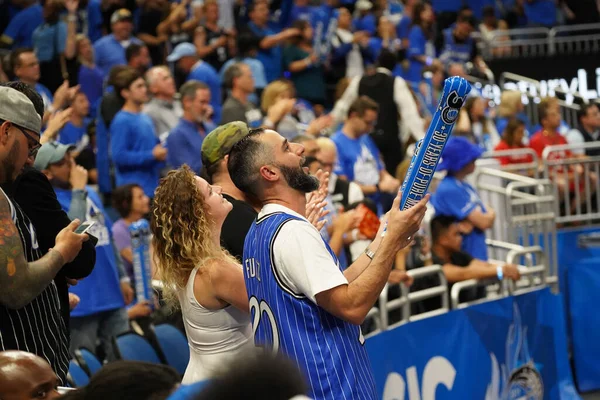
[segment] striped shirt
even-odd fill
[[[20,350],[36,354],[48,361],[61,382],[65,386],[70,357],[68,350],[69,343],[67,337],[66,327],[60,313],[60,305],[57,289],[53,280],[35,299],[25,306],[16,310],[0,305],[0,350]],[[12,219],[20,235],[25,257],[30,262],[40,259],[42,255],[37,242],[36,232],[33,225],[25,213],[0,188],[0,193],[7,198],[9,205]]]
[[[264,209],[249,230],[244,247],[244,261],[245,281],[249,299],[256,345],[282,352],[297,362],[307,379],[311,390],[309,396],[317,400],[334,399],[376,399],[376,390],[360,327],[339,319],[318,306],[314,296],[323,291],[341,284],[347,284],[334,254],[315,228],[300,216],[282,207],[270,205],[272,211],[275,207],[279,211],[264,215]],[[283,261],[279,254],[281,245],[286,253],[292,252],[291,263]],[[319,259],[323,261],[315,265],[307,265],[306,261]],[[289,227],[294,229],[283,234],[281,230]],[[313,275],[303,282],[308,274]],[[295,276],[288,276],[291,270]]]

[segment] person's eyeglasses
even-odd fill
[[[34,157],[37,153],[40,147],[42,146],[38,139],[35,138],[26,132],[24,129],[17,125],[13,123],[12,125],[20,131],[28,140],[29,157]]]

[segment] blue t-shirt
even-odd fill
[[[118,186],[129,183],[135,183],[140,185],[148,197],[154,198],[154,192],[158,185],[160,176],[160,170],[165,165],[154,158],[152,151],[159,141],[155,133],[153,122],[145,113],[132,113],[122,110],[117,113],[110,126],[110,138],[111,154],[116,172],[116,185]]]
[[[194,65],[186,80],[196,80],[204,83],[209,87],[211,94],[211,99],[210,103],[214,112],[213,117],[213,121],[218,124],[221,118],[222,103],[221,92],[221,82],[218,74],[214,68],[209,64],[200,60],[199,62]]]
[[[422,70],[425,65],[416,59],[417,56],[425,56],[433,58],[436,56],[435,47],[432,40],[428,40],[424,34],[422,28],[416,25],[411,28],[409,35],[409,47],[407,50],[407,56],[409,59],[409,68],[406,77],[409,82],[415,83],[421,81]]]
[[[48,62],[53,60],[57,56],[63,53],[65,50],[67,35],[67,25],[63,22],[59,22],[53,25],[43,24],[35,29],[32,36],[34,51],[40,63],[41,62]]]
[[[473,40],[470,36],[462,43],[457,42],[454,36],[452,27],[443,31],[443,36],[444,39],[443,48],[440,55],[440,59],[444,64],[457,63],[463,65],[471,60],[471,58],[475,44]]]
[[[432,0],[431,3],[433,9],[436,13],[445,12],[458,12],[462,6],[463,0]]]
[[[481,20],[483,16],[483,8],[487,6],[492,6],[496,9],[496,0],[466,0],[466,4],[472,11],[474,16],[477,20]],[[500,15],[497,16],[500,17]]]
[[[52,106],[53,100],[53,95],[47,87],[40,83],[36,83],[34,87],[34,88],[42,98],[44,105],[45,110],[47,110]]]
[[[88,2],[87,9],[88,37],[93,44],[95,42],[102,37],[102,31],[103,19],[101,5],[101,0],[91,0]]]
[[[23,47],[33,47],[33,43],[32,38],[34,30],[44,22],[43,15],[43,9],[41,5],[36,3],[17,13],[11,20],[3,34],[12,40],[12,49]]]
[[[97,66],[102,70],[104,76],[108,76],[111,68],[117,65],[126,65],[127,63],[125,52],[126,48],[111,34],[103,37],[94,43],[93,47],[94,47],[95,58]],[[143,44],[140,40],[132,36],[129,41],[129,44]]]
[[[63,144],[69,144],[73,145],[79,149],[80,149],[89,143],[89,139],[87,136],[87,127],[90,121],[85,119],[81,127],[76,126],[69,121],[65,125],[59,133],[58,137],[58,141]]]
[[[398,39],[408,39],[409,37],[411,27],[412,23],[412,18],[408,17],[410,16],[404,15],[400,20],[396,27],[396,31]]]
[[[553,27],[556,23],[556,17],[557,9],[554,0],[536,0],[532,2],[524,2],[524,8],[525,16],[527,17],[528,25],[540,25],[548,27]]]
[[[528,117],[525,113],[520,113],[516,115],[516,118],[523,122],[525,125],[525,137],[529,137],[536,131],[532,129],[531,123]],[[510,119],[506,117],[497,117],[496,120],[496,128],[499,135],[502,135]]]
[[[280,46],[276,45],[268,49],[260,49],[258,53],[258,59],[263,64],[265,71],[267,82],[271,82],[282,77],[282,55]],[[261,28],[256,25],[251,21],[248,26],[254,34],[261,38],[273,35],[277,32],[272,31],[269,27]]]
[[[178,168],[185,164],[189,165],[193,171],[199,174],[202,166],[201,156],[200,158],[202,144],[206,135],[214,129],[216,125],[210,124],[204,124],[204,132],[200,131],[196,124],[182,118],[168,136],[166,141],[168,150],[168,165],[174,168]]]
[[[90,116],[94,118],[95,113],[103,94],[103,88],[104,76],[102,70],[95,66],[91,68],[81,64],[78,75],[78,83],[79,83],[81,92],[85,94],[90,104]]]
[[[369,32],[371,36],[375,35],[377,28],[377,22],[375,16],[372,14],[366,14],[365,16],[359,17],[354,20],[353,24],[356,31],[365,31]]]
[[[435,214],[449,216],[453,217],[460,221],[465,220],[472,211],[480,207],[483,213],[487,211],[477,192],[470,184],[464,181],[460,181],[452,176],[446,176],[440,183],[431,198],[431,203],[435,210]],[[474,227],[471,233],[463,237],[461,250],[469,254],[475,258],[486,261],[488,260],[486,240],[485,232]]]
[[[375,185],[379,183],[380,177],[380,173],[384,168],[379,151],[377,147],[369,135],[365,134],[356,140],[347,136],[340,130],[331,137],[336,145],[338,157],[334,172],[339,176],[345,176],[350,181],[354,181],[362,185]],[[380,197],[379,192],[368,196],[377,204],[379,210],[380,208]]]
[[[102,205],[102,201],[93,189],[86,188],[88,194],[87,198],[86,221],[94,221],[95,223],[88,232],[97,238],[98,242],[95,247],[96,255],[96,262],[92,273],[76,285],[69,288],[69,292],[76,294],[81,300],[79,304],[71,313],[71,317],[82,317],[109,310],[125,307],[123,296],[121,292],[116,258],[112,243],[112,224]],[[69,211],[73,191],[54,188],[59,202],[65,213]]]
[[[296,21],[300,20],[304,20],[309,22],[314,25],[314,19],[315,11],[313,7],[309,6],[299,6],[294,4],[291,9],[290,16],[289,25]]]

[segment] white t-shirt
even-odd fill
[[[347,280],[330,254],[318,230],[306,220],[303,216],[284,206],[276,204],[266,204],[259,214],[258,219],[276,212],[283,212],[301,218],[302,220],[295,220],[285,223],[277,235],[273,244],[273,251],[275,266],[284,284],[292,291],[296,293],[301,293],[316,304],[315,295],[341,285],[349,284]]]

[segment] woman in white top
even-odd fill
[[[190,360],[182,382],[186,384],[210,378],[217,368],[221,368],[231,357],[253,346],[248,302],[241,265],[220,247],[220,235],[223,221],[233,207],[221,194],[221,187],[209,185],[204,179],[196,176],[187,166],[171,172],[161,182],[155,193],[152,223],[153,240],[158,274],[164,284],[166,301],[180,305],[190,348]]]

